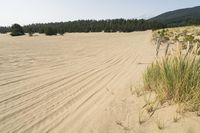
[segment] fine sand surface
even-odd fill
[[[105,133],[146,133],[159,131],[156,127],[156,119],[159,115],[159,113],[155,113],[155,116],[144,124],[140,125],[138,121],[140,111],[144,103],[143,97],[137,97],[133,95],[131,90],[141,82],[142,73],[148,64],[152,62],[155,57],[155,47],[151,44],[152,31],[145,32],[123,33],[75,33],[49,37],[42,35],[30,37],[26,36],[18,37],[11,37],[7,35],[0,35],[0,133],[14,133],[18,132],[35,133]],[[192,133],[199,130],[199,120],[195,117],[191,119],[185,118],[178,123],[174,124],[171,122],[173,117],[171,114],[175,112],[173,107],[158,110],[167,120],[166,129],[162,130],[171,133],[175,131]]]

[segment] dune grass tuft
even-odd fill
[[[200,59],[197,55],[191,54],[198,50],[194,50],[189,54],[184,55],[180,53],[182,52],[176,52],[179,54],[163,57],[165,58],[158,59],[149,66],[148,67],[143,76],[144,80],[144,86],[146,90],[153,91],[157,94],[157,99],[162,103],[169,101],[171,101],[175,103],[181,103],[185,104],[188,110],[192,111],[196,111],[200,110]]]

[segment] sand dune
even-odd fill
[[[146,48],[145,56],[149,54],[149,41],[151,36],[151,32],[137,32],[139,33],[121,34],[105,34],[101,33],[93,34],[68,34],[62,37],[47,37],[43,36],[31,37],[20,37],[14,38],[4,35],[1,36],[0,51],[0,90],[0,132],[74,132],[82,132],[89,127],[97,126],[95,120],[101,120],[101,113],[105,110],[109,103],[119,95],[122,95],[122,98],[129,94],[129,88],[140,69],[138,63],[144,55],[140,52]],[[149,61],[144,59],[144,62]]]
[[[44,133],[48,132],[57,133],[107,133],[138,132],[146,132],[153,131],[154,127],[148,126],[141,127],[138,123],[138,113],[143,103],[141,98],[138,99],[131,94],[131,88],[140,82],[141,78],[141,74],[144,69],[154,58],[155,54],[155,50],[151,42],[151,30],[146,32],[124,33],[87,33],[89,34],[79,33],[67,34],[64,36],[59,36],[47,37],[42,35],[33,37],[24,36],[20,37],[11,37],[7,35],[0,35],[0,133],[8,133],[20,132],[30,133]]]

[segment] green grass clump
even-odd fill
[[[161,59],[158,59],[149,66],[148,67],[143,76],[144,80],[144,86],[146,90],[153,91],[157,94],[157,99],[162,103],[169,101],[173,101],[175,103],[184,103],[188,109],[188,110],[192,111],[196,111],[200,110],[200,58],[197,56],[192,54],[188,54],[187,56],[180,54],[178,55],[172,55],[165,57]]]

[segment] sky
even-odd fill
[[[198,6],[200,6],[200,0],[0,0],[0,26],[9,26],[15,23],[20,23],[18,24],[24,25],[34,23],[43,23],[52,22],[69,21],[81,19],[105,19],[124,18],[128,19],[129,18],[142,18],[147,19],[155,16],[165,12],[177,9]]]

